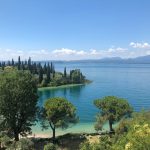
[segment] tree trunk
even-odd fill
[[[14,132],[15,141],[19,141],[19,136],[18,132]]]
[[[53,130],[53,143],[55,143],[55,127],[51,130]]]
[[[53,133],[53,143],[55,143],[55,125],[50,122],[49,123]]]
[[[114,132],[113,128],[112,127],[112,122],[113,121],[109,120],[109,124],[110,132]]]

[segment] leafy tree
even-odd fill
[[[78,117],[76,115],[76,108],[67,100],[63,98],[55,97],[57,98],[52,98],[48,99],[45,103],[44,108],[45,111],[43,113],[44,118],[47,120],[53,132],[53,141],[55,141],[55,129],[57,128],[61,128],[65,129],[66,128],[71,124],[77,123],[78,119]],[[45,127],[45,124],[44,125]]]
[[[7,132],[11,133],[17,142],[19,139],[19,134],[24,135],[30,133],[31,129],[32,124],[33,125],[36,118],[37,106],[38,97],[37,94],[37,87],[36,82],[33,77],[29,72],[11,70],[0,74],[0,115],[3,118],[1,123]]]
[[[129,104],[125,99],[113,96],[107,96],[101,99],[98,99],[94,101],[95,106],[99,109],[100,109],[100,114],[98,114],[98,118],[100,118],[96,121],[98,121],[96,126],[100,124],[102,124],[103,125],[108,119],[110,130],[110,132],[114,132],[113,127],[112,129],[112,124],[113,126],[114,122],[118,121],[123,118],[121,117],[129,116],[132,112],[132,108]],[[98,127],[97,130],[101,129],[101,125],[99,129]]]

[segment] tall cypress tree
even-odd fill
[[[46,63],[44,64],[43,73],[46,74],[47,72],[47,64]]]
[[[21,70],[21,60],[19,55],[18,60],[18,70]]]
[[[46,70],[47,82],[48,84],[50,81],[50,67],[49,62]]]
[[[39,85],[43,80],[43,70],[42,66],[40,66],[39,71]]]
[[[64,69],[64,77],[66,78],[67,77],[66,66]]]
[[[51,70],[51,73],[53,73],[53,63],[51,61],[51,68],[50,66]]]
[[[27,63],[28,67],[28,68],[31,72],[31,57],[29,57],[28,61],[28,65]]]
[[[14,66],[14,60],[12,58],[11,65]]]

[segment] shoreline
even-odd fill
[[[49,90],[53,89],[62,88],[66,88],[78,86],[81,86],[91,83],[92,81],[88,83],[72,84],[69,84],[57,86],[44,87],[40,87],[39,86],[38,91],[47,90],[51,89]]]
[[[60,128],[56,129],[56,137],[61,136],[67,134],[93,134],[97,133],[97,132],[94,127],[95,122],[88,122],[86,123],[79,123],[75,125],[68,127],[70,128],[64,129],[64,130]],[[28,135],[28,137],[43,138],[51,138],[53,134],[51,129],[50,127],[46,130],[42,130],[39,124],[38,124],[32,128],[32,134],[30,135]],[[109,131],[109,125],[107,121],[103,126],[102,132]],[[115,128],[118,124],[119,123],[116,123],[112,126]]]

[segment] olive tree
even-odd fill
[[[33,125],[36,118],[36,113],[38,109],[37,106],[38,97],[37,92],[37,85],[35,80],[32,75],[28,72],[12,70],[11,71],[9,70],[0,74],[0,115],[2,119],[1,118],[2,121],[0,122],[3,127],[3,131],[4,130],[12,134],[16,141],[20,140],[19,139],[19,134],[22,135],[29,133],[31,130],[31,126]]]
[[[102,125],[108,121],[109,123],[110,132],[114,132],[112,125],[117,121],[119,121],[122,117],[130,115],[132,112],[132,108],[129,104],[125,99],[113,96],[107,96],[101,99],[98,99],[94,101],[94,105],[100,110],[100,112],[97,116],[97,123],[95,127],[96,127],[96,130],[100,130],[102,129]]]
[[[44,105],[44,110],[43,115],[48,122],[53,132],[53,141],[55,141],[55,130],[56,128],[60,128],[64,129],[68,127],[69,127],[70,123],[71,124],[77,123],[78,119],[78,117],[76,115],[76,109],[73,105],[73,104],[69,102],[69,101],[64,98],[57,97],[55,98],[51,98],[46,101]]]

